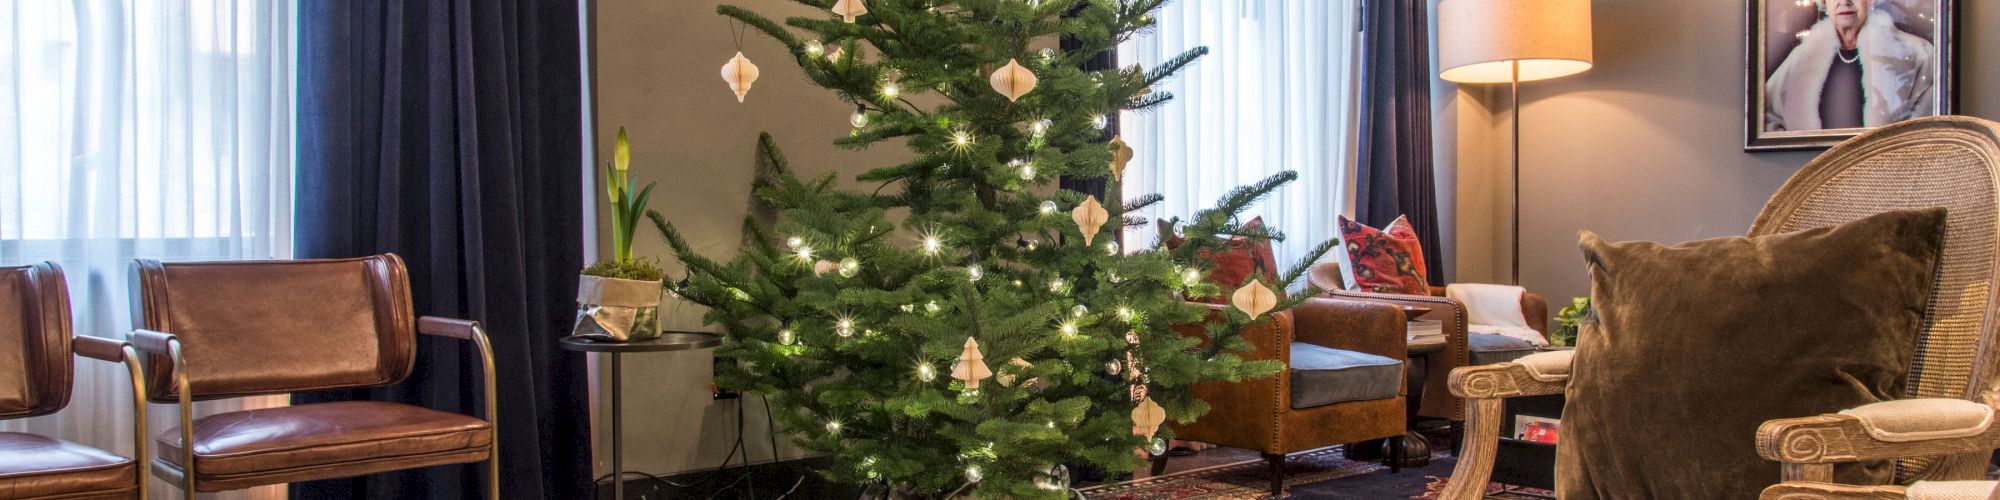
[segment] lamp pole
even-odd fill
[[[1512,233],[1510,241],[1512,247],[1510,252],[1511,260],[1510,284],[1520,286],[1520,221],[1521,217],[1520,130],[1521,113],[1520,100],[1520,60],[1515,60],[1511,62],[1512,69],[1511,84],[1512,106],[1512,144],[1511,148],[1512,160]]]

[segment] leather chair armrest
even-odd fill
[[[128,339],[132,346],[139,351],[162,356],[172,356],[170,345],[178,340],[174,335],[150,330],[138,329],[128,334]]]
[[[77,336],[72,339],[75,354],[83,357],[105,361],[119,363],[126,361],[126,348],[132,344],[127,342],[92,336]]]
[[[1550,316],[1548,303],[1544,297],[1534,293],[1524,291],[1521,302],[1522,310],[1529,327],[1541,333],[1546,340],[1549,334],[1549,322]]]
[[[1952,399],[1913,399],[1875,403],[1833,414],[1766,421],[1757,431],[1756,448],[1763,458],[1786,463],[1786,479],[1830,482],[1831,464],[1897,458],[1972,453],[1989,453],[2000,440],[2000,426],[1993,425],[1994,409],[1981,403]]]
[[[461,340],[472,340],[476,329],[480,328],[479,322],[461,319],[425,316],[418,319],[418,330],[421,334],[453,338]]]
[[[1467,399],[1496,399],[1555,394],[1563,393],[1569,377],[1574,350],[1539,352],[1511,362],[1455,368],[1450,375],[1449,386],[1453,394]]]
[[[1798,481],[1786,482],[1770,486],[1763,490],[1759,498],[1763,500],[1905,500],[1907,492],[1905,487],[1896,485],[1884,486],[1854,486],[1831,483]]]
[[[147,428],[147,388],[139,362],[137,353],[130,342],[84,335],[72,338],[73,351],[78,356],[121,364],[126,367],[132,388],[134,456],[141,465],[148,461],[151,436]],[[150,474],[139,472],[136,479],[137,498],[146,498]]]
[[[1407,358],[1407,323],[1400,307],[1387,303],[1339,298],[1316,297],[1307,300],[1290,309],[1294,323],[1294,340],[1331,348],[1373,354],[1399,360]]]

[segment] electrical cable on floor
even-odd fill
[[[729,461],[735,457],[735,451],[739,449],[743,450],[743,468],[744,474],[728,484],[714,491],[707,499],[712,500],[722,493],[731,490],[738,484],[749,478],[749,461],[748,457],[749,451],[744,445],[744,434],[745,428],[742,398],[736,398],[737,404],[737,432],[735,445],[722,466],[718,467],[719,472],[727,470]],[[753,480],[749,486],[751,497],[755,497]]]

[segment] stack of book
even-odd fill
[[[1444,335],[1442,322],[1437,320],[1418,320],[1409,322],[1407,328],[1409,339],[1412,343],[1419,343],[1423,341],[1441,339]]]

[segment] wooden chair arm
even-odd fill
[[[1801,479],[1814,479],[1818,469],[1831,469],[1830,464],[1911,457],[1991,452],[2000,441],[2000,425],[1991,425],[1991,408],[1985,408],[1989,417],[1985,425],[1956,433],[1944,432],[1924,436],[1919,433],[1905,433],[1903,438],[1897,438],[1879,423],[1872,427],[1863,417],[1847,413],[1822,414],[1818,416],[1770,420],[1761,425],[1756,434],[1756,449],[1762,457],[1786,464],[1788,477],[1795,465],[1811,465],[1802,469]],[[1890,415],[1934,401],[1926,400],[1904,400],[1876,404],[1862,408],[1876,407],[1878,415]],[[1913,421],[1936,421],[1925,414],[1915,414]]]
[[[1468,406],[1461,450],[1451,478],[1438,498],[1445,500],[1465,500],[1482,498],[1494,467],[1499,440],[1501,422],[1504,418],[1503,398],[1558,394],[1563,392],[1569,377],[1569,365],[1575,351],[1564,350],[1539,353],[1512,362],[1455,368],[1450,375],[1449,386],[1454,394],[1466,399]]]
[[[1512,362],[1460,367],[1452,370],[1449,380],[1449,386],[1453,394],[1468,399],[1498,399],[1544,395],[1561,394],[1565,390],[1569,373],[1567,369],[1574,352],[1566,350],[1537,353]]]
[[[1820,482],[1793,481],[1778,484],[1765,488],[1760,495],[1760,500],[1904,500],[1906,496],[1906,488],[1902,486],[1854,486]]]

